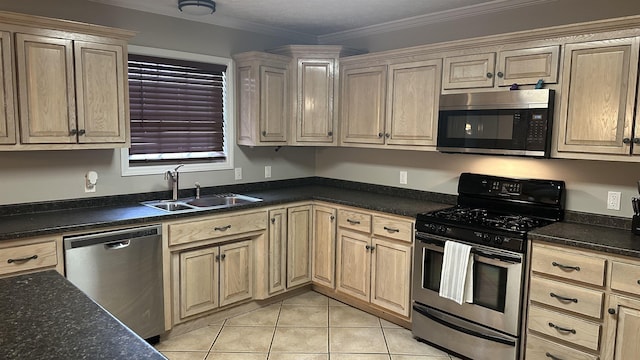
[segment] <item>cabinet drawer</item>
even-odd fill
[[[551,275],[571,280],[600,286],[604,286],[604,279],[606,260],[602,258],[563,251],[556,248],[546,247],[534,243],[532,255],[532,271]]]
[[[369,214],[353,211],[348,210],[340,209],[338,213],[338,226],[358,231],[367,233],[371,233],[371,215]]]
[[[530,289],[530,300],[549,305],[564,310],[571,311],[600,319],[602,315],[602,306],[604,293],[600,291],[588,289],[552,280],[540,278],[532,275]]]
[[[255,231],[266,230],[267,218],[265,211],[259,213],[241,214],[237,215],[216,217],[188,222],[172,224],[168,225],[169,245],[173,245],[240,234]]]
[[[599,360],[598,356],[589,354],[569,347],[552,342],[530,334],[527,336],[526,343],[526,360],[548,360],[552,359],[575,360]]]
[[[628,264],[614,261],[612,262],[611,277],[611,289],[614,290],[622,291],[640,296],[640,265]]]
[[[374,216],[373,221],[373,231],[374,235],[403,241],[412,242],[413,240],[413,222],[379,216]]]
[[[529,312],[529,321],[528,325],[529,329],[543,334],[597,351],[599,347],[599,341],[601,329],[601,325],[597,323],[591,322],[555,311],[543,309],[531,304]]]
[[[57,265],[57,253],[55,240],[46,242],[0,249],[0,274],[7,274],[41,268],[49,267]]]

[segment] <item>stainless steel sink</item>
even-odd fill
[[[250,203],[262,201],[262,199],[257,198],[244,195],[229,193],[219,194],[203,196],[199,198],[190,198],[180,199],[176,201],[166,200],[144,202],[141,204],[169,212],[182,212],[206,210],[220,208],[230,207]]]

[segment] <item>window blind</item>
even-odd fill
[[[131,131],[130,161],[140,161],[186,159],[213,159],[224,160],[226,156],[224,152],[224,120],[225,76],[226,66],[222,65],[130,54],[128,60]]]

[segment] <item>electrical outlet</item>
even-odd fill
[[[241,180],[242,178],[242,168],[235,168],[235,180]]]
[[[407,184],[407,171],[400,171],[400,180],[399,178],[400,184]]]
[[[272,175],[271,170],[271,166],[265,166],[264,172],[265,170],[264,177],[267,178],[271,178]]]
[[[620,210],[621,192],[608,191],[607,205],[607,209],[612,210]]]

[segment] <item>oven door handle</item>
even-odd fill
[[[495,342],[515,347],[516,343],[515,341],[475,331],[462,327],[458,325],[452,324],[443,319],[441,319],[428,312],[428,310],[422,306],[413,303],[413,309],[422,315],[423,315],[434,321],[439,323],[444,326],[448,327],[460,332],[476,337]]]
[[[472,253],[476,254],[476,255],[505,262],[514,264],[516,263],[520,263],[522,262],[521,258],[508,256],[509,255],[497,254],[492,254],[481,251],[480,250],[472,249]]]

